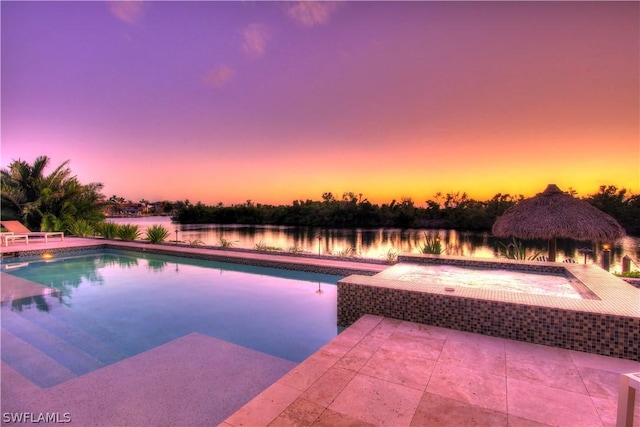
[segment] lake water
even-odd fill
[[[305,252],[324,255],[343,253],[353,248],[358,257],[380,259],[385,259],[388,251],[418,253],[426,235],[440,238],[446,255],[464,256],[480,258],[499,258],[499,242],[510,243],[505,239],[497,239],[489,233],[463,232],[452,230],[379,228],[373,229],[333,229],[313,227],[224,225],[214,224],[172,224],[170,217],[153,216],[149,217],[110,218],[109,221],[120,224],[138,224],[143,236],[146,229],[153,225],[161,225],[171,232],[168,241],[193,242],[199,239],[204,245],[219,246],[222,239],[232,242],[233,247],[252,249],[261,244],[287,251],[294,247]],[[587,247],[593,251],[587,254],[586,262],[600,264],[601,248],[594,243],[560,239],[557,243],[559,261],[570,258],[580,263],[585,262],[585,258],[580,249]],[[640,237],[626,237],[614,244],[611,250],[611,271],[621,272],[622,257],[627,255],[640,264]],[[539,251],[543,255],[547,255],[547,242],[542,240],[524,242],[528,255]],[[637,265],[632,265],[632,270],[640,269]]]

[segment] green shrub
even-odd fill
[[[288,252],[292,254],[297,254],[304,253],[304,248],[300,246],[295,245],[288,247]]]
[[[386,253],[384,256],[388,262],[393,262],[397,261],[398,255],[398,251],[392,248],[390,248]]]
[[[282,248],[268,245],[263,241],[261,239],[261,241],[255,244],[255,249],[259,251],[277,251],[282,250]]]
[[[233,242],[228,240],[224,238],[220,238],[219,245],[224,248],[229,248],[233,246],[234,244]]]
[[[616,276],[630,278],[636,278],[640,279],[640,271],[629,271],[631,272],[617,273],[615,274]]]
[[[101,222],[96,225],[96,233],[101,236],[107,239],[115,239],[118,227],[118,224],[113,223],[109,222]]]
[[[357,256],[357,251],[354,247],[350,247],[345,249],[334,251],[334,255],[339,257],[342,258],[353,258]]]
[[[170,233],[164,226],[155,224],[148,228],[146,232],[146,239],[151,243],[160,243],[164,241],[168,237]]]
[[[425,242],[419,247],[419,251],[424,254],[434,254],[439,255],[444,252],[440,239],[436,236],[429,236],[425,231]]]
[[[522,242],[520,242],[513,238],[511,243],[507,244],[500,242],[499,245],[499,249],[500,255],[508,259],[521,260],[527,260],[531,261],[536,259],[543,252],[536,252],[531,255],[527,255],[527,251]]]
[[[90,223],[82,219],[78,219],[80,220],[75,220],[69,224],[68,230],[72,235],[80,237],[84,237],[91,236],[95,235],[95,231],[94,227]]]
[[[54,215],[50,213],[46,213],[43,217],[40,229],[41,231],[50,232],[61,231],[65,229],[65,225],[64,221],[58,218]],[[66,224],[67,231],[71,233],[70,228],[70,224]]]
[[[196,239],[191,240],[187,240],[187,244],[191,247],[202,246],[205,244],[202,240],[196,238]]]
[[[140,232],[137,225],[127,224],[119,225],[116,231],[116,237],[126,241],[134,241],[140,237]]]

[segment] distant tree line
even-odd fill
[[[487,201],[478,201],[468,197],[466,193],[437,194],[423,206],[417,206],[411,198],[404,198],[380,205],[372,203],[361,194],[349,192],[338,198],[329,192],[322,194],[321,200],[296,200],[290,205],[255,204],[249,199],[245,203],[226,206],[221,203],[209,207],[199,202],[194,205],[188,200],[162,203],[161,207],[164,212],[177,211],[173,218],[176,222],[195,224],[203,223],[228,224],[313,226],[337,228],[369,228],[386,227],[409,228],[440,228],[475,231],[488,231],[503,212],[523,199],[522,195],[497,194]],[[39,156],[32,164],[22,160],[13,160],[7,168],[0,169],[0,219],[5,220],[19,220],[33,230],[68,231],[77,235],[98,226],[105,218],[103,211],[108,204],[122,201],[116,195],[107,201],[101,193],[102,183],[81,184],[72,173],[66,160],[48,174],[43,173],[51,161],[48,156]],[[630,235],[640,236],[640,195],[629,195],[626,189],[602,184],[597,192],[582,198],[594,206],[615,218]]]
[[[321,200],[296,200],[290,205],[253,204],[249,199],[246,203],[226,206],[221,203],[214,206],[207,206],[201,203],[194,204],[184,203],[178,210],[173,220],[182,223],[256,224],[332,227],[339,228],[364,228],[385,227],[408,228],[444,228],[481,231],[490,229],[496,218],[523,197],[506,194],[497,194],[488,201],[480,202],[469,198],[466,193],[436,194],[434,200],[429,200],[426,207],[418,207],[411,198],[405,197],[399,201],[395,200],[381,205],[373,204],[361,194],[351,192],[345,193],[339,199],[329,192],[322,194]]]
[[[187,201],[180,204],[176,214],[173,219],[180,223],[198,224],[204,223],[229,224],[311,226],[339,228],[365,228],[386,227],[409,228],[439,228],[474,231],[489,231],[497,217],[503,214],[505,210],[525,198],[521,195],[497,194],[487,201],[474,200],[465,193],[436,194],[433,199],[427,200],[425,207],[416,206],[412,198],[404,198],[380,205],[371,203],[363,195],[350,192],[343,194],[341,198],[336,198],[331,192],[322,193],[321,200],[296,200],[290,205],[255,204],[249,199],[245,203],[226,206],[221,203],[213,206],[208,206],[201,203],[192,204]],[[628,196],[626,189],[618,189],[614,186],[601,186],[598,192],[583,199],[612,216],[632,235],[640,235],[640,195]]]
[[[619,189],[615,186],[609,185],[601,185],[597,193],[588,196],[583,199],[599,209],[615,218],[628,234],[634,236],[640,236],[640,195],[629,195],[625,188]]]

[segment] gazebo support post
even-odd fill
[[[556,261],[556,240],[557,239],[553,238],[548,240],[548,259],[551,263]]]

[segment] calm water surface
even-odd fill
[[[353,247],[358,257],[384,259],[388,251],[418,253],[426,235],[441,238],[446,255],[466,256],[480,258],[499,258],[499,242],[509,243],[507,239],[497,239],[489,233],[461,232],[453,230],[401,229],[384,228],[368,229],[331,229],[312,227],[226,225],[212,224],[174,224],[169,217],[153,216],[151,217],[113,218],[109,219],[113,223],[138,225],[144,236],[144,230],[153,225],[162,225],[170,231],[169,242],[177,240],[181,242],[200,240],[206,245],[219,246],[222,239],[233,242],[233,247],[253,249],[260,243],[286,251],[293,247],[314,254],[338,254]],[[579,249],[586,248],[593,250],[586,257],[586,263],[600,263],[601,253],[601,246],[595,243],[560,239],[558,243],[558,260],[569,258],[581,263],[585,262],[585,258]],[[640,265],[640,237],[627,237],[615,243],[611,250],[611,271],[621,271],[621,258],[627,254]],[[547,251],[547,242],[542,240],[524,242],[528,253],[540,252],[545,256]],[[640,270],[638,266],[632,264],[632,270]]]
[[[43,375],[42,352],[76,374],[81,375],[196,332],[298,363],[305,359],[337,335],[337,286],[338,276],[159,255],[106,250],[87,254],[57,257],[52,260],[34,259],[19,263],[2,260],[2,272],[57,289],[59,293],[0,302],[0,319],[3,328],[2,359],[42,387],[54,386],[67,376]],[[4,341],[4,329],[41,351],[24,360],[24,344],[16,344],[15,340]]]

